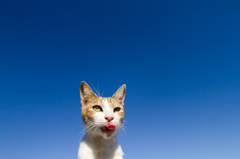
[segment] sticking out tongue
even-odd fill
[[[107,127],[107,129],[113,129],[117,126],[113,125],[109,125],[105,127]]]

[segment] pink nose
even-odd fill
[[[115,118],[111,117],[105,117],[105,119],[109,122],[113,120]]]

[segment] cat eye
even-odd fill
[[[97,112],[102,112],[103,111],[101,107],[97,105],[95,105],[94,107],[93,105],[93,110]]]
[[[120,107],[116,107],[116,109],[115,107],[113,111],[116,112],[118,112],[122,109]]]

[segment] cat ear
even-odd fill
[[[80,87],[80,97],[82,106],[84,106],[93,99],[98,97],[92,90],[88,84],[84,81],[82,81]]]
[[[126,89],[126,85],[125,84],[121,86],[115,93],[115,94],[111,97],[116,98],[119,100],[120,104],[122,104],[123,106],[124,102]]]

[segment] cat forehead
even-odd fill
[[[111,97],[99,97],[98,99],[94,100],[91,104],[91,106],[95,105],[104,106],[102,107],[107,106],[108,106],[113,108],[117,106],[121,106],[116,99],[115,99]]]

